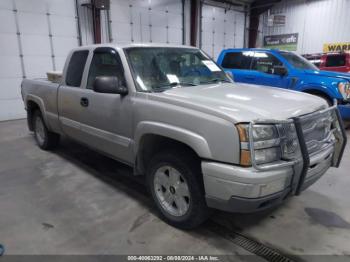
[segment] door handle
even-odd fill
[[[89,101],[88,98],[84,97],[83,96],[80,100],[80,102],[81,106],[86,107],[89,105]]]

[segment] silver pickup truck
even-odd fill
[[[72,50],[68,56],[60,83],[51,82],[46,79],[26,80],[22,81],[22,95],[27,112],[29,129],[33,131],[38,146],[45,150],[55,148],[61,136],[69,137],[132,167],[135,175],[145,175],[148,186],[156,205],[165,221],[180,228],[193,228],[208,218],[209,207],[234,212],[253,212],[268,208],[280,203],[289,196],[296,195],[320,178],[332,166],[338,168],[346,142],[346,136],[336,106],[329,107],[325,101],[312,95],[274,88],[237,84],[207,55],[197,48],[186,46],[156,45],[97,45],[82,47]]]

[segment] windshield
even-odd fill
[[[211,59],[198,49],[184,48],[175,48],[167,47],[163,48],[143,47],[126,48],[126,53],[134,75],[137,85],[137,89],[140,91],[151,91],[158,92],[173,88],[219,82],[231,82],[223,70],[216,65]]]
[[[296,68],[298,69],[309,70],[319,70],[318,68],[306,59],[294,53],[290,52],[280,52],[280,56],[281,55],[291,64]]]

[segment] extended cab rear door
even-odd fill
[[[89,50],[76,50],[78,51],[73,51],[67,59],[68,64],[66,64],[64,74],[63,84],[59,87],[57,96],[57,100],[59,119],[63,133],[70,137],[75,139],[81,141],[81,129],[80,122],[82,113],[83,115],[84,108],[81,107],[80,103],[80,99],[82,95],[82,80],[86,65],[89,54]]]
[[[119,160],[128,163],[132,163],[132,150],[130,137],[132,133],[132,114],[130,96],[128,95],[100,93],[93,91],[94,80],[99,76],[116,76],[120,81],[124,81],[125,85],[124,70],[119,54],[114,48],[106,47],[98,47],[90,51],[84,68],[84,72],[79,86],[72,86],[69,78],[70,74],[67,72],[66,85],[59,88],[58,102],[60,118],[64,132],[69,136]],[[70,63],[74,68],[79,67],[78,63],[74,61],[75,52],[73,54]],[[69,65],[67,70],[72,69]]]

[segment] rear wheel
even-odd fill
[[[198,226],[208,218],[208,208],[205,203],[202,176],[198,162],[195,158],[181,152],[169,151],[158,153],[153,157],[149,165],[147,173],[147,182],[153,198],[159,211],[166,222],[176,227],[184,229],[190,229]]]
[[[42,114],[38,109],[34,114],[33,118],[34,136],[37,143],[40,148],[44,150],[47,150],[55,148],[58,145],[60,136],[57,134],[49,131],[46,126],[43,120]]]

